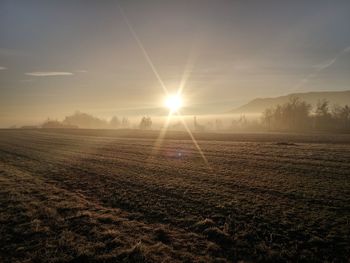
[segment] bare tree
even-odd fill
[[[152,121],[150,117],[142,117],[141,121],[139,125],[140,129],[146,130],[144,129],[150,129],[152,126]]]
[[[343,107],[335,105],[332,111],[332,116],[334,120],[335,124],[335,128],[340,131],[350,131],[350,107],[347,105],[343,106]]]
[[[319,100],[317,103],[315,111],[314,122],[314,128],[317,130],[332,130],[333,123],[332,116],[330,112],[329,105],[329,101],[325,100]]]
[[[263,124],[270,130],[305,130],[309,128],[309,125],[311,105],[307,104],[306,102],[302,101],[297,97],[291,97],[288,103],[278,105],[274,108],[266,109],[263,114],[262,119]]]
[[[108,122],[105,120],[95,117],[92,115],[85,113],[83,113],[78,111],[72,115],[68,116],[66,116],[62,123],[65,125],[72,125],[77,126],[80,128],[93,128],[97,129],[102,128],[108,128],[109,126]]]
[[[129,126],[129,122],[128,118],[124,117],[123,117],[121,122],[121,126],[124,128],[127,128]]]

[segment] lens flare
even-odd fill
[[[167,97],[164,104],[171,112],[175,112],[179,110],[182,106],[183,105],[182,98],[178,95],[171,95]]]

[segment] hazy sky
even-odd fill
[[[256,97],[276,96],[294,92],[350,89],[350,1],[252,1],[179,1],[132,1],[68,1],[0,0],[0,126],[36,122],[49,116],[59,118],[78,110],[106,117],[116,114],[143,113],[162,104],[163,90],[121,13],[119,3],[136,34],[168,89],[174,90],[178,87],[187,64],[192,71],[185,87],[184,94],[188,105],[204,108],[215,113],[224,112]]]

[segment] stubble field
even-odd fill
[[[168,134],[160,147],[154,147],[158,133],[151,131],[45,130],[0,130],[0,262],[9,262],[188,262],[283,261],[347,262],[350,254],[350,136],[261,134],[195,134],[196,138],[210,165],[205,164],[191,140],[181,132]]]

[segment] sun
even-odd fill
[[[169,95],[165,100],[164,104],[171,112],[175,112],[179,110],[182,106],[183,105],[183,101],[180,95]]]

